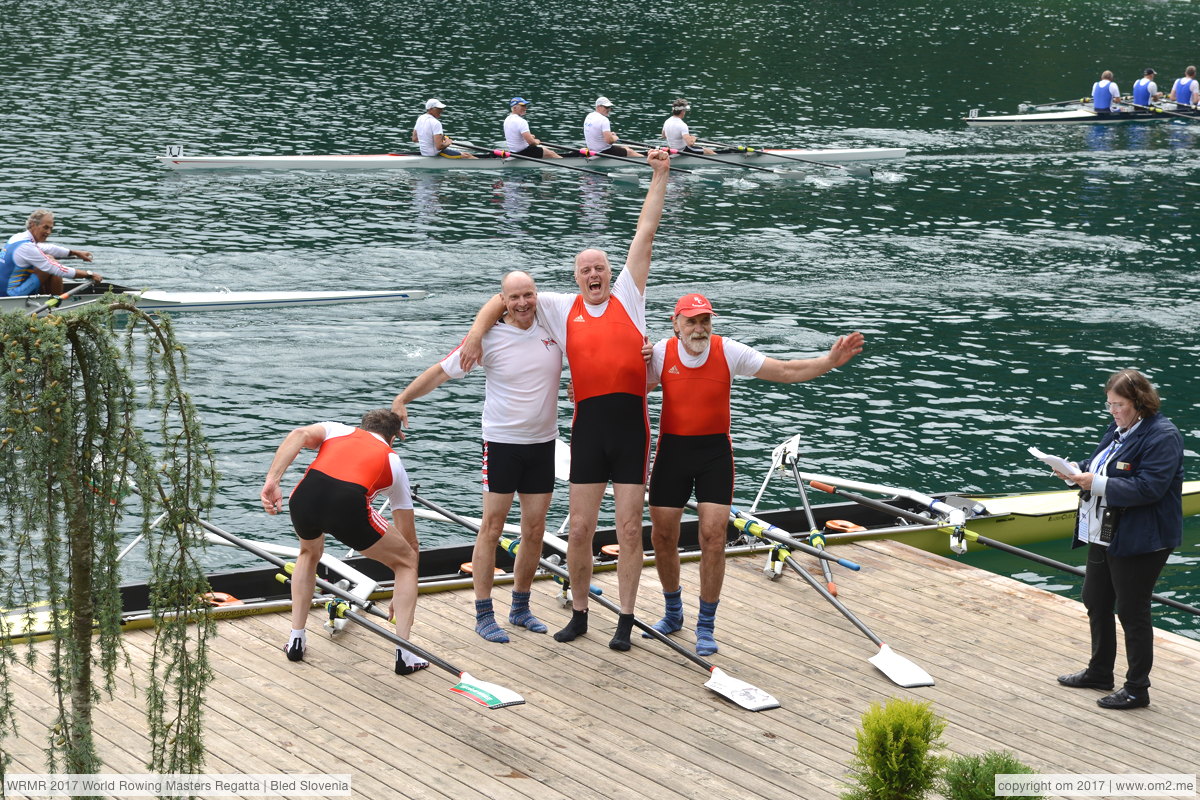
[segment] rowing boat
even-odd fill
[[[967,528],[985,537],[1020,546],[1067,537],[1073,531],[1078,492],[1064,491],[1004,495],[936,494],[936,500],[963,511]],[[949,531],[898,520],[895,516],[850,501],[812,505],[816,526],[826,531],[829,546],[855,541],[890,538],[937,554],[949,554]],[[208,576],[212,592],[209,598],[215,617],[236,617],[288,610],[291,603],[286,574],[273,566],[215,572]],[[422,549],[419,561],[419,590],[423,593],[462,589],[472,586],[469,570],[473,547],[471,543]],[[376,599],[390,596],[392,573],[379,562],[359,556],[339,560],[327,555],[317,573],[331,582],[346,580],[366,597]],[[123,626],[132,629],[153,625],[149,604],[150,587],[145,583],[132,583],[121,586]],[[810,530],[803,507],[753,512],[755,518],[801,537]],[[5,614],[12,631],[33,631],[15,638],[44,638],[49,614],[33,609],[26,620],[24,611]],[[615,557],[610,550],[617,540],[614,528],[600,528],[594,536],[596,569],[615,568]],[[699,559],[698,521],[687,517],[681,524],[680,553],[684,560]],[[748,538],[731,522],[727,554],[768,551],[770,544]],[[1200,481],[1186,481],[1183,488],[1184,515],[1200,514]],[[512,582],[513,558],[506,551],[496,551],[497,583]],[[927,512],[926,505],[898,495],[887,500],[889,505],[912,512]],[[643,541],[648,563],[652,563],[651,525],[643,526]],[[285,559],[294,560],[295,548],[264,545]],[[418,509],[420,519],[445,522],[439,515]],[[546,544],[544,558],[558,559],[557,550]],[[565,592],[560,590],[559,602],[570,602]],[[519,527],[507,526],[511,534],[519,534]],[[225,543],[210,536],[215,544]]]
[[[56,310],[65,310],[97,302],[110,291],[124,301],[130,302],[145,310],[168,311],[217,311],[329,305],[423,299],[427,296],[426,290],[312,291],[240,291],[180,292],[146,289],[134,289],[105,281],[69,297],[56,306]],[[53,296],[47,295],[0,298],[0,312],[29,312],[45,304]]]
[[[1200,110],[1192,110],[1182,106],[1179,110],[1161,109],[1148,110],[1138,109],[1127,109],[1106,113],[1098,113],[1090,109],[1081,108],[1061,111],[1034,113],[1024,113],[1012,115],[977,116],[977,110],[973,110],[972,115],[962,120],[971,126],[1026,125],[1061,124],[1112,124],[1132,122],[1161,121],[1181,118],[1200,118]]]
[[[518,170],[552,168],[557,164],[585,164],[590,168],[630,168],[628,162],[602,156],[568,156],[560,161],[520,159],[505,157],[485,157],[473,159],[455,159],[404,154],[352,155],[282,155],[260,156],[186,156],[179,152],[156,157],[161,164],[177,170],[218,169],[265,170],[336,170],[361,169],[460,170]],[[839,163],[894,160],[904,158],[907,152],[904,148],[851,148],[847,149],[767,149],[746,153],[724,153],[700,159],[682,153],[671,157],[673,165],[684,167],[736,167],[744,165],[796,166],[795,158],[824,163]]]

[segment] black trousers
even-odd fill
[[[1153,630],[1150,603],[1155,584],[1171,552],[1169,548],[1145,554],[1125,557],[1112,557],[1105,546],[1090,544],[1081,599],[1087,608],[1090,624],[1092,652],[1088,667],[1089,674],[1102,677],[1114,674],[1117,642],[1114,610],[1122,625],[1128,665],[1124,687],[1133,694],[1150,686],[1149,674],[1153,663]]]

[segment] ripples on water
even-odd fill
[[[573,141],[595,95],[614,98],[613,128],[631,138],[652,138],[676,95],[692,99],[691,125],[706,135],[758,144],[907,147],[911,157],[864,182],[821,168],[792,178],[707,170],[673,179],[650,284],[648,309],[654,335],[666,335],[673,299],[700,286],[721,312],[716,329],[779,357],[819,355],[842,332],[860,328],[869,337],[866,356],[834,374],[798,387],[741,382],[733,399],[739,498],[754,497],[772,447],[797,432],[810,468],[917,488],[992,491],[1057,488],[1023,452],[1028,444],[1071,455],[1085,451],[1103,427],[1101,382],[1110,370],[1134,364],[1152,373],[1195,458],[1200,412],[1194,384],[1200,304],[1194,219],[1198,126],[1183,124],[1019,130],[965,128],[960,120],[972,108],[1011,114],[1019,103],[1082,96],[1101,68],[1113,68],[1124,90],[1150,59],[1167,85],[1187,61],[1194,43],[1160,33],[1154,16],[1200,20],[1190,4],[1084,2],[1039,9],[1019,4],[807,2],[778,19],[720,2],[611,3],[605,19],[579,20],[579,7],[551,0],[541,21],[486,0],[462,1],[431,43],[421,4],[313,3],[210,4],[183,0],[160,4],[73,3],[71,14],[10,17],[7,29],[28,47],[6,51],[11,114],[0,123],[6,178],[0,189],[0,214],[13,232],[38,204],[58,211],[56,240],[91,247],[102,270],[131,284],[170,288],[426,288],[430,300],[393,306],[181,317],[177,328],[191,351],[192,387],[224,473],[216,519],[231,529],[287,542],[287,522],[263,518],[255,500],[270,453],[290,427],[328,418],[350,421],[365,408],[387,404],[398,389],[454,345],[504,270],[530,268],[545,288],[570,289],[570,258],[586,245],[623,253],[636,221],[642,194],[566,171],[515,174],[265,173],[170,174],[148,158],[173,143],[200,155],[408,151],[408,134],[426,96],[447,101],[446,131],[481,143],[495,140],[512,94],[533,98],[529,122],[543,139]],[[415,405],[405,461],[425,492],[476,513],[480,378],[452,382]],[[1196,521],[1168,579],[1174,591],[1196,603]],[[1101,17],[1112,27],[1103,54],[1065,41],[1063,31],[1092,30]],[[795,504],[795,487],[776,479],[763,505]],[[422,533],[428,545],[464,536],[433,530]],[[1037,585],[1064,584],[1062,577],[1027,574]],[[235,564],[238,554],[218,552],[213,565]]]

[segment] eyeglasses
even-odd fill
[[[1115,410],[1118,411],[1122,410],[1128,406],[1128,404],[1123,402],[1114,403],[1112,402],[1105,402],[1104,405],[1105,410],[1110,412]]]

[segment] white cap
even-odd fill
[[[612,107],[613,105],[611,101],[606,97],[602,96],[597,98],[594,104],[596,106]]]
[[[425,109],[430,110],[436,108],[440,109],[446,107],[444,103],[439,100],[435,98],[431,98],[425,102]]]

